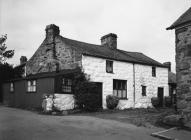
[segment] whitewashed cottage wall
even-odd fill
[[[156,67],[156,77],[153,77],[152,74],[152,67],[150,66],[145,65],[135,64],[135,94],[136,92],[135,99],[135,107],[141,107],[145,108],[149,106],[153,106],[151,104],[151,98],[153,97],[157,97],[158,87],[160,87],[164,88],[164,96],[168,96],[169,95],[168,84],[168,69],[166,68]],[[146,96],[142,96],[142,85],[145,86],[146,86]]]
[[[136,99],[134,105],[134,99],[133,95],[134,93],[133,82],[134,84],[133,77],[133,64],[131,63],[116,61],[113,62],[113,73],[107,73],[106,70],[106,59],[99,58],[88,56],[83,55],[82,58],[82,65],[84,72],[90,76],[90,80],[94,82],[102,82],[103,84],[102,98],[103,108],[106,108],[106,96],[112,94],[113,94],[113,79],[116,79],[127,80],[127,100],[120,100],[118,107],[119,109],[123,109],[133,107],[146,107],[151,106],[151,100],[150,102],[151,97],[156,96],[157,96],[157,92],[159,86],[164,88],[164,94],[166,97],[169,93],[168,92],[168,69],[166,68],[156,68],[156,77],[152,77],[152,67],[150,66],[141,65],[135,64],[135,88],[136,96],[135,94]],[[147,96],[143,98],[142,94],[141,85],[143,85],[147,86]]]

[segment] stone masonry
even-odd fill
[[[113,67],[114,73],[106,73],[105,69],[105,65],[106,61],[105,59],[87,56],[83,56],[82,59],[82,65],[83,69],[86,74],[90,75],[90,80],[94,82],[99,82],[103,83],[103,93],[102,97],[103,101],[103,108],[106,108],[106,96],[109,95],[113,94],[113,79],[120,79],[127,80],[127,99],[125,100],[120,100],[118,107],[120,109],[125,109],[133,107],[139,108],[143,108],[152,107],[151,100],[152,97],[157,97],[157,92],[158,87],[163,87],[164,89],[164,96],[169,96],[168,85],[168,70],[167,68],[163,68],[157,67],[156,70],[156,77],[152,77],[152,66],[148,66],[139,64],[134,64],[135,70],[135,103],[133,95],[134,94],[133,79],[133,64],[131,63],[116,61],[113,62]],[[141,85],[147,86],[147,96],[142,96],[142,92]]]
[[[178,104],[178,108],[185,112],[191,111],[191,26],[187,26],[182,28],[176,29],[176,62],[177,82],[177,86]]]
[[[59,27],[53,24],[46,26],[46,38],[29,61],[27,62],[26,67],[26,73],[27,75],[40,73],[43,72],[50,72],[57,71],[65,69],[73,69],[80,65],[81,58],[81,54],[75,52],[77,51],[70,46],[67,46],[63,40],[63,39],[59,34]]]
[[[191,120],[191,6],[187,11],[180,16],[171,26],[167,28],[167,30],[171,29],[175,29],[176,43],[176,61],[177,89],[177,106],[179,110],[184,116],[186,119]]]

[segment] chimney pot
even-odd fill
[[[170,73],[171,71],[171,62],[164,62],[163,65],[167,66]]]
[[[50,37],[59,35],[60,33],[59,27],[54,24],[49,24],[51,25],[47,25],[45,30],[46,32],[46,37]]]
[[[25,56],[21,56],[20,61],[20,65],[21,65],[27,62],[27,57]]]
[[[113,33],[110,33],[102,37],[101,38],[101,45],[105,47],[108,47],[112,49],[117,49],[117,35]]]

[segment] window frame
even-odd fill
[[[147,96],[147,86],[143,85],[141,85],[142,89],[142,96]]]
[[[27,86],[27,90],[26,88],[27,92],[28,93],[36,93],[37,91],[37,80],[35,79],[34,79],[27,80],[27,84],[26,82]],[[30,81],[30,86],[29,84]],[[35,84],[34,85],[34,83],[35,83]]]
[[[10,85],[9,89],[10,93],[14,93],[15,91],[15,86],[14,82],[11,82]],[[11,86],[12,85],[14,86]]]
[[[156,77],[156,67],[154,66],[152,66],[152,77]]]
[[[61,80],[61,92],[65,94],[72,94],[73,91],[73,80],[71,78],[68,78],[68,77],[62,77],[62,80]],[[63,81],[63,80],[66,80],[66,81]],[[67,81],[67,82],[66,82]],[[70,82],[69,82],[70,81]]]
[[[121,100],[127,100],[128,99],[127,96],[127,80],[115,79],[113,79],[113,95],[116,96]],[[119,97],[119,94],[121,94],[121,97]],[[125,95],[124,97],[124,93],[125,91]],[[116,94],[118,95],[115,95]]]
[[[109,60],[106,60],[106,72],[109,73],[113,73],[113,61]],[[112,69],[110,70],[109,72],[108,67]]]

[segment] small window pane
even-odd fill
[[[146,86],[142,86],[142,96],[146,96]]]
[[[113,90],[113,95],[116,96],[117,96],[117,90]]]
[[[122,99],[126,99],[127,97],[127,84],[126,80],[115,80],[114,78],[113,83],[113,95],[118,97]]]
[[[108,73],[112,73],[113,71],[113,61],[106,60],[106,72]]]
[[[30,92],[36,92],[36,80],[29,80],[31,81],[27,81],[27,91]]]

